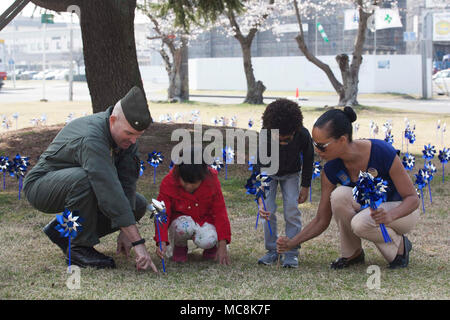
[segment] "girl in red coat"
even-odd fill
[[[160,229],[162,252],[159,247],[159,240],[155,232],[155,239],[157,247],[156,252],[160,258],[163,258],[169,244],[173,247],[173,253],[172,260],[178,262],[187,262],[187,240],[193,240],[196,245],[203,249],[203,260],[217,259],[220,264],[229,265],[231,261],[227,251],[227,245],[231,240],[231,231],[224,200],[216,170],[209,168],[207,164],[186,164],[182,163],[174,166],[161,182],[158,200],[165,202],[167,218],[167,224],[162,224]]]

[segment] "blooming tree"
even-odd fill
[[[251,0],[249,1],[242,1],[243,9],[235,10],[226,4],[224,12],[217,21],[219,27],[221,25],[223,31],[227,36],[231,36],[238,40],[241,46],[243,58],[243,62],[247,85],[247,94],[244,103],[259,104],[263,104],[263,93],[266,88],[262,82],[255,79],[251,56],[251,46],[257,32],[267,30],[272,27],[267,18],[271,15],[274,15],[277,10],[278,3],[283,1],[272,0],[268,1],[260,0]]]
[[[359,72],[362,61],[362,52],[365,41],[369,18],[373,15],[375,8],[383,2],[382,0],[326,0],[315,3],[308,1],[291,0],[299,27],[299,32],[295,39],[299,48],[308,60],[325,72],[333,87],[339,96],[339,100],[338,105],[342,106],[359,104],[357,100],[359,77]],[[358,28],[351,60],[347,54],[343,53],[339,54],[335,57],[341,73],[342,81],[338,80],[329,66],[312,54],[306,44],[302,24],[302,16],[321,15],[333,15],[337,8],[342,8],[342,6],[350,6],[356,8],[359,14]],[[397,2],[395,1],[383,1],[395,7]]]
[[[168,1],[141,1],[136,7],[148,17],[151,23],[151,35],[147,37],[151,42],[151,48],[159,52],[164,62],[169,79],[168,98],[169,101],[177,100],[180,101],[185,101],[189,100],[188,56],[188,47],[189,41],[196,39],[199,34],[207,29],[206,24],[191,23],[192,25],[187,28],[176,24],[176,15],[173,9],[169,8],[162,11],[163,6]]]

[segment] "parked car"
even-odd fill
[[[433,86],[435,91],[438,95],[442,95],[447,94],[445,95],[450,95],[450,67],[449,69],[443,70],[436,73],[432,78]]]
[[[2,71],[0,71],[0,90],[3,87],[4,83],[3,81],[7,79],[7,73]]]
[[[25,71],[21,73],[19,77],[20,80],[31,80],[34,75],[38,73],[37,71]]]
[[[56,73],[55,71],[55,80],[65,80],[65,76],[69,74],[69,69],[60,69],[59,71],[58,69]]]

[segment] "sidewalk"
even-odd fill
[[[446,96],[435,96],[430,100],[424,100],[386,94],[360,94],[358,100],[361,105],[417,112],[436,113],[450,113],[450,97]],[[42,80],[30,80],[28,81],[16,81],[16,88],[13,88],[12,81],[6,81],[4,86],[0,92],[0,104],[3,102],[24,102],[39,101],[43,96]],[[244,93],[228,92],[224,91],[220,93],[205,91],[194,91],[191,96],[192,101],[206,102],[220,104],[241,104],[244,100]],[[312,93],[308,97],[308,93],[300,94],[299,105],[307,107],[322,107],[326,105],[333,106],[337,104],[338,98],[334,92],[327,93]],[[49,80],[45,82],[45,98],[51,101],[68,101],[68,81]],[[144,88],[149,101],[167,100],[166,92],[167,84],[144,82]],[[74,93],[73,97],[74,101],[90,101],[90,95],[86,82],[74,82]],[[268,92],[263,102],[268,103],[279,97],[295,99],[293,92],[292,95],[280,93],[275,94]]]

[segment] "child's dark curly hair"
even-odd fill
[[[263,124],[263,128],[268,129],[279,129],[279,135],[287,135],[300,130],[303,126],[303,116],[299,106],[296,102],[286,99],[278,99],[267,106],[262,116]]]

